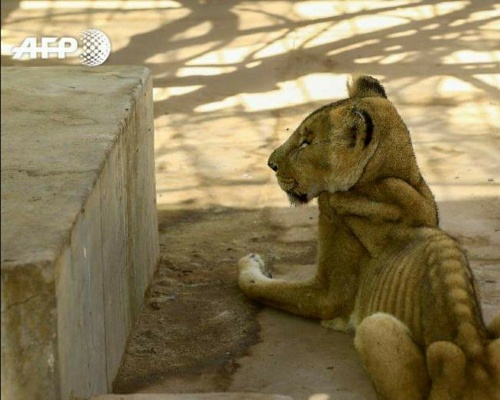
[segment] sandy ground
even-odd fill
[[[300,318],[253,304],[243,296],[237,287],[235,265],[240,255],[257,248],[274,267],[277,273],[309,273],[312,269],[307,264],[314,260],[317,211],[313,206],[301,209],[268,208],[256,210],[238,210],[227,208],[216,208],[199,213],[187,212],[160,212],[162,245],[163,257],[159,272],[150,292],[139,323],[129,344],[116,387],[116,392],[181,393],[223,391],[239,392],[243,391],[288,394],[297,399],[307,399],[314,394],[335,392],[338,399],[373,398],[371,386],[354,351],[351,336],[326,330],[315,321]]]
[[[345,81],[351,72],[368,72],[381,80],[410,129],[419,164],[439,203],[442,227],[458,238],[467,250],[482,293],[482,303],[487,321],[500,309],[500,244],[499,25],[500,9],[494,0],[468,1],[254,1],[186,1],[2,1],[2,65],[47,65],[78,64],[78,58],[14,61],[9,51],[27,36],[75,36],[89,27],[102,29],[110,38],[113,50],[107,64],[141,64],[150,68],[154,77],[156,174],[162,254],[161,264],[129,343],[115,387],[116,392],[189,392],[238,391],[289,394],[297,400],[375,399],[372,388],[353,348],[351,336],[324,330],[317,322],[299,318],[251,303],[240,293],[236,285],[236,260],[252,250],[260,253],[281,272],[310,271],[315,256],[316,206],[290,208],[266,164],[267,157],[315,107],[346,96]]]

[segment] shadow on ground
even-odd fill
[[[336,394],[335,399],[372,398],[371,385],[355,354],[351,335],[325,330],[316,322],[264,308],[246,299],[236,285],[236,266],[238,258],[250,252],[260,252],[277,271],[290,264],[308,271],[315,258],[317,211],[315,206],[294,208],[269,208],[246,210],[217,207],[204,211],[189,210],[159,211],[162,256],[160,266],[149,292],[138,323],[131,337],[115,387],[116,393],[151,392],[181,392],[254,391],[293,395],[296,400],[308,399],[314,393]],[[460,232],[456,236],[468,251],[481,290],[488,321],[500,303],[500,278],[497,273],[498,255],[494,250],[498,244],[493,234],[500,229],[499,220],[494,218],[483,230],[492,232],[478,237],[472,224],[470,232]],[[470,218],[482,224],[480,215],[491,202],[491,198],[470,202],[445,202],[440,204],[441,213],[452,234],[457,233],[451,217],[456,210],[470,209]]]
[[[259,341],[259,325],[255,316],[261,307],[245,298],[238,288],[236,282],[236,261],[243,255],[257,249],[270,261],[301,263],[309,263],[314,259],[315,245],[311,240],[312,236],[301,238],[301,247],[290,248],[289,242],[293,237],[286,238],[286,226],[280,226],[293,210],[238,210],[218,207],[205,211],[188,210],[159,211],[160,238],[162,254],[159,268],[149,292],[136,329],[131,337],[120,373],[116,381],[115,390],[119,394],[146,390],[151,386],[163,386],[162,390],[174,389],[178,391],[224,391],[230,385],[231,375],[237,368],[237,359],[245,355],[250,347]],[[295,229],[314,231],[315,209],[305,208],[307,214],[298,218],[300,222],[293,225]],[[285,235],[285,241],[279,240]]]

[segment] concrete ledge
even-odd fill
[[[52,68],[2,68],[2,114],[1,293],[1,324],[2,398],[15,400],[36,399],[68,399],[72,396],[85,397],[109,392],[117,371],[127,338],[158,260],[159,254],[155,191],[153,137],[152,86],[149,71],[141,67],[56,67]]]

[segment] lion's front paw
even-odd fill
[[[242,289],[247,288],[258,283],[259,281],[267,279],[272,278],[272,275],[270,271],[266,266],[261,256],[253,253],[246,256],[240,259],[238,263],[238,269],[239,275],[238,279],[239,285]]]
[[[253,253],[241,258],[238,263],[238,268],[240,275],[247,272],[251,272],[258,275],[263,275],[269,278],[272,278],[272,272],[267,268],[265,263],[260,255],[255,253]]]

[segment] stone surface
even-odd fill
[[[147,285],[157,264],[158,246],[153,147],[152,89],[149,71],[141,67],[105,67],[92,69],[77,67],[29,68],[2,68],[2,180],[1,273],[2,295],[2,397],[19,400],[38,398],[67,399],[72,395],[87,396],[108,391],[117,372],[127,337],[139,311]]]

